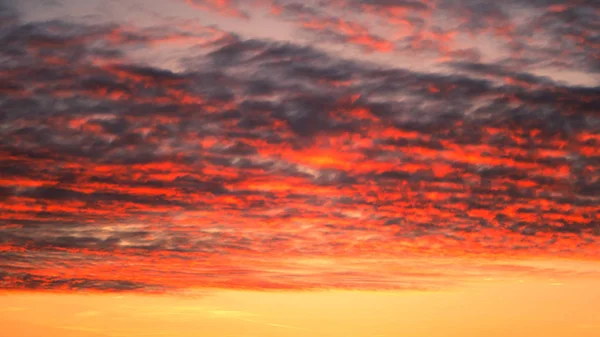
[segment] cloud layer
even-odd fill
[[[318,46],[248,37],[211,26],[142,27],[57,20],[25,23],[14,9],[0,11],[0,157],[0,287],[10,289],[64,289],[160,291],[195,288],[307,289],[316,288],[395,289],[434,289],[455,285],[474,277],[494,275],[573,275],[580,271],[501,265],[492,260],[511,258],[553,258],[598,259],[600,228],[600,87],[574,85],[524,70],[544,66],[598,73],[599,10],[595,2],[511,1],[501,8],[478,2],[339,1],[327,7],[288,1],[258,2],[254,5],[288,21],[318,41],[353,46],[360,53],[434,53],[446,71],[425,72],[339,56]],[[491,63],[477,56],[494,49],[457,48],[457,34],[491,34],[500,41],[491,47],[509,48],[511,57]],[[246,2],[188,0],[192,8],[212,11],[241,20],[254,20]],[[186,53],[176,58],[177,67],[159,67],[138,57],[183,47]],[[410,31],[405,38],[359,21],[372,16],[389,26]],[[452,31],[431,23],[443,16],[459,23]]]

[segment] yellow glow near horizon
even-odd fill
[[[594,281],[570,281],[558,285],[549,281],[529,281],[489,282],[444,292],[371,292],[359,291],[281,292],[218,291],[197,298],[170,296],[95,294],[78,295],[31,293],[7,293],[2,298],[0,324],[7,336],[18,337],[51,336],[84,337],[148,337],[152,336],[207,337],[281,337],[324,336],[333,337],[393,336],[466,337],[491,336],[542,337],[596,337],[600,328],[600,294]]]

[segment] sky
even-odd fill
[[[593,0],[238,0],[17,0],[0,0],[0,330],[9,336],[124,337],[168,336],[245,337],[355,337],[598,336],[600,329],[600,2]]]

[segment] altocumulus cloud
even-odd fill
[[[581,272],[490,263],[489,258],[561,257],[598,260],[600,185],[600,87],[574,84],[524,69],[548,69],[598,73],[599,9],[595,2],[529,1],[510,0],[502,8],[476,1],[375,1],[341,0],[325,5],[311,2],[265,1],[253,4],[268,11],[275,20],[286,20],[313,45],[246,36],[211,26],[194,26],[175,20],[166,28],[58,19],[42,21],[26,20],[7,4],[0,6],[0,207],[0,288],[25,289],[163,292],[194,288],[287,289],[343,288],[350,289],[434,289],[456,285],[469,279],[501,272],[517,275],[568,275]],[[246,2],[185,1],[192,8],[252,22],[254,8]],[[415,55],[436,63],[436,71],[428,72],[365,60],[375,54]],[[138,56],[184,45],[189,52],[177,55],[176,66],[159,67]],[[464,44],[459,35],[492,35],[498,55],[491,59],[484,54],[494,50]],[[324,43],[349,46],[358,57],[342,57],[320,46]],[[379,17],[382,26],[367,25],[368,17]],[[385,35],[383,25],[403,33]],[[458,23],[455,27],[444,27],[445,18]]]

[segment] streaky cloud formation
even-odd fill
[[[15,290],[66,290],[163,292],[207,288],[254,289],[390,289],[437,290],[496,275],[522,275],[599,277],[598,271],[560,266],[550,268],[528,265],[527,261],[559,258],[597,261],[600,256],[600,85],[573,83],[564,71],[599,76],[600,7],[595,1],[507,1],[502,6],[480,1],[254,1],[182,1],[186,9],[252,23],[259,14],[289,25],[309,42],[296,42],[267,39],[182,20],[166,26],[86,22],[65,19],[25,20],[19,9],[0,4],[0,244],[0,288]],[[390,64],[376,55],[408,55],[431,65],[430,69]],[[141,53],[171,60],[159,65],[142,58]],[[336,46],[350,46],[343,55],[333,50]],[[488,36],[490,43],[479,45],[478,40]]]

